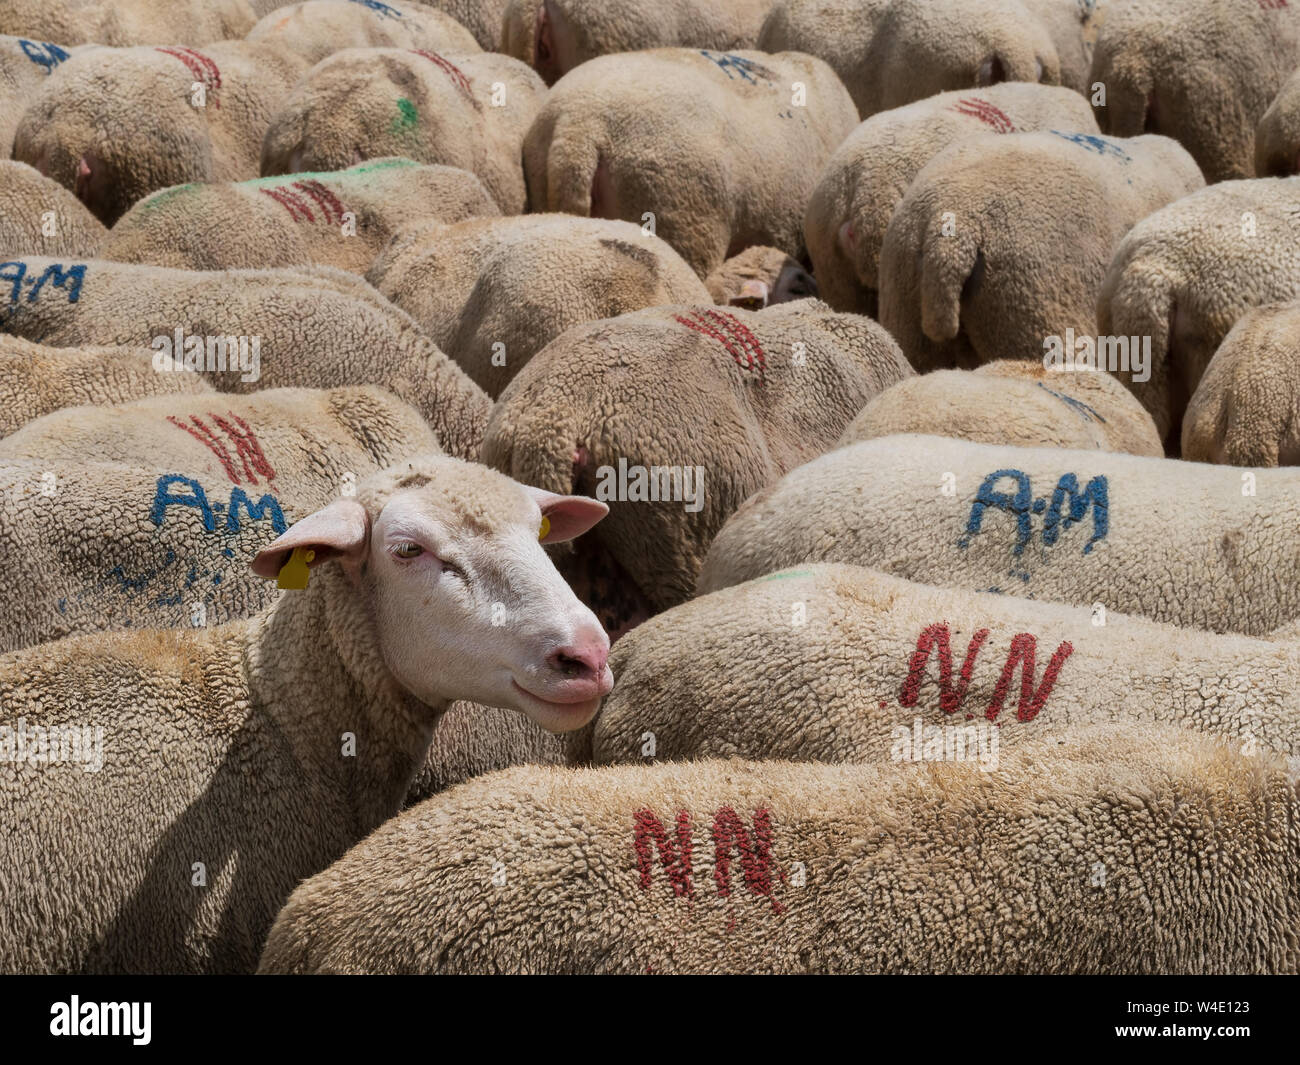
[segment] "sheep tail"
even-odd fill
[[[961,323],[961,301],[963,292],[983,264],[976,232],[968,227],[959,227],[951,236],[935,232],[928,237],[924,250],[920,282],[923,333],[933,342],[951,341],[958,335]]]

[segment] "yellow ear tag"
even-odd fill
[[[548,517],[544,515],[542,517],[539,535],[539,540],[544,540],[549,533],[551,528],[551,524]]]
[[[294,590],[303,590],[308,586],[309,572],[308,563],[314,559],[315,554],[314,550],[296,546],[293,550],[289,559],[280,569],[277,578],[277,587],[281,589]]]

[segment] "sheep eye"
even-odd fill
[[[408,559],[416,557],[423,553],[423,548],[418,544],[410,541],[406,541],[399,544],[395,547],[393,552],[398,558]]]

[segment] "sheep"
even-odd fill
[[[970,371],[938,371],[901,380],[872,399],[842,434],[837,446],[903,433],[955,437],[987,444],[1084,449],[1090,448],[1156,457],[1165,454],[1151,417],[1119,380],[1104,372],[1053,373],[1038,364],[1001,359]]]
[[[544,214],[515,217],[474,219],[447,226],[435,223],[408,227],[379,256],[366,277],[380,293],[411,316],[489,395],[496,398],[533,355],[570,327],[647,307],[708,302],[711,295],[689,266],[665,242],[626,222]]]
[[[532,66],[550,86],[577,65],[598,56],[667,47],[691,47],[722,51],[753,49],[772,0],[667,0],[648,6],[636,0],[509,0],[501,33],[501,50]]]
[[[254,26],[257,16],[247,0],[73,0],[7,0],[0,8],[0,34],[36,37],[62,45],[93,43],[122,47],[153,44],[200,46],[242,37]]]
[[[1025,81],[1056,85],[1061,83],[1060,60],[1047,28],[1017,0],[843,0],[831,7],[822,0],[776,0],[759,34],[758,49],[770,52],[790,50],[812,54],[827,62],[847,87],[861,118],[948,91],[1011,81]]]
[[[888,329],[918,371],[940,368],[969,368],[1000,357],[1073,364],[1075,337],[1093,338],[1096,298],[1117,243],[1134,224],[1154,210],[1203,186],[1201,175],[1187,152],[1169,138],[1150,135],[1124,140],[1055,131],[969,137],[941,152],[917,174],[890,221],[881,251],[879,322]],[[1109,357],[1121,354],[1108,345]]]
[[[842,142],[824,168],[808,204],[803,233],[822,297],[835,309],[875,315],[878,310],[879,258],[888,224],[913,179],[926,163],[946,147],[964,137],[982,133],[1007,133],[1054,129],[1089,134],[1098,132],[1089,102],[1069,89],[1022,82],[1008,82],[981,88],[949,92],[874,115],[860,125]]]
[[[184,271],[95,260],[76,262],[31,257],[0,263],[0,331],[59,347],[93,343],[151,347],[159,360],[171,357],[189,368],[202,370],[217,390],[244,393],[263,388],[380,384],[419,410],[449,454],[476,458],[492,404],[490,399],[402,313],[357,276],[325,267],[256,271]]]
[[[1261,636],[1300,615],[1300,588],[1290,577],[1300,565],[1300,546],[1285,516],[1300,508],[1300,487],[1286,470],[1239,470],[1108,452],[998,447],[936,437],[905,435],[868,441],[835,450],[795,470],[746,501],[717,535],[700,570],[698,591],[702,594],[796,565],[826,561],[863,565],[923,583],[1097,607],[1190,628]]]
[[[771,245],[799,259],[803,255],[802,216],[822,165],[858,121],[847,92],[826,63],[808,56],[681,49],[658,49],[631,55],[604,56],[586,62],[562,78],[551,91],[524,140],[524,164],[531,210],[634,221],[665,239],[704,279],[729,257],[754,244]]]
[[[417,412],[378,387],[359,387],[328,390],[276,389],[245,396],[207,394],[160,396],[115,406],[65,409],[40,417],[0,441],[0,461],[8,468],[31,462],[38,473],[16,486],[4,522],[15,549],[7,552],[12,583],[2,615],[3,650],[96,630],[222,623],[247,617],[266,604],[264,584],[243,567],[291,521],[356,490],[357,482],[405,456],[437,450],[436,440]],[[108,462],[141,473],[124,477],[121,491],[92,470],[80,473],[78,465],[95,466]],[[56,471],[50,487],[41,479],[47,470]],[[87,547],[89,529],[97,530],[96,544]]]
[[[1150,338],[1150,365],[1145,379],[1125,381],[1153,417],[1169,453],[1177,452],[1183,413],[1213,355],[1238,318],[1252,306],[1300,298],[1300,213],[1294,208],[1300,192],[1300,177],[1223,182],[1172,203],[1139,222],[1116,247],[1098,295],[1096,318],[1099,334]]]
[[[900,735],[940,741],[962,729],[972,748],[1027,742],[1077,725],[1128,722],[1176,725],[1222,735],[1248,751],[1261,747],[1300,756],[1300,645],[1181,629],[1109,612],[915,584],[856,565],[808,565],[721,590],[673,608],[638,627],[615,646],[610,663],[619,684],[601,708],[590,743],[594,763],[640,761],[649,749],[657,759],[682,760],[732,756],[800,761],[865,762],[897,760]]]
[[[336,52],[305,75],[271,119],[262,145],[261,172],[263,176],[343,168],[370,158],[401,155],[417,161],[459,167],[477,174],[504,214],[519,214],[525,209],[525,187],[520,158],[520,144],[547,90],[539,77],[525,65],[509,57],[487,53],[443,56],[432,52],[389,48],[353,48]]]
[[[309,0],[268,13],[252,28],[246,39],[272,44],[300,55],[314,65],[344,47],[392,47],[462,54],[482,51],[473,35],[450,15],[418,3],[403,6],[386,0]]]
[[[305,59],[277,47],[245,41],[227,41],[196,49],[179,46],[84,50],[61,64],[33,95],[14,135],[13,158],[31,165],[73,192],[101,221],[111,226],[133,203],[155,190],[192,181],[232,181],[256,177],[262,138],[276,106],[309,67]]]
[[[107,229],[71,192],[24,163],[0,159],[0,247],[7,255],[19,254],[93,256],[106,237]]]
[[[433,9],[450,16],[468,30],[482,49],[486,51],[498,50],[507,0],[413,0],[419,7]],[[296,0],[251,0],[253,9],[258,18],[263,18],[272,12],[293,4]],[[389,6],[386,0],[355,0],[367,6],[376,7]]]
[[[167,360],[168,370],[175,366],[175,372],[157,372],[152,364],[156,353],[150,350],[107,347],[55,348],[0,334],[0,447],[4,437],[38,417],[66,407],[113,404],[160,394],[211,394],[212,388],[199,374]]]
[[[735,760],[594,769],[524,767],[482,777],[389,821],[333,865],[297,888],[273,924],[259,973],[467,972],[590,973],[840,972],[845,973],[1295,973],[1300,966],[1293,932],[1300,917],[1300,809],[1294,771],[1272,755],[1248,756],[1187,730],[1105,726],[1009,749],[996,774],[972,764],[815,765]]]
[[[1089,78],[1093,54],[1100,29],[1105,17],[1105,0],[1019,0],[1024,8],[1040,21],[1051,37],[1057,52],[1062,85],[1086,96],[1092,92],[1092,86]]]
[[[11,932],[0,944],[0,968],[8,972],[245,972],[253,969],[274,916],[298,881],[324,868],[399,809],[408,785],[428,748],[436,719],[453,699],[469,699],[518,711],[552,732],[570,731],[589,722],[611,685],[605,634],[552,567],[541,545],[586,532],[607,510],[593,501],[532,490],[481,466],[436,454],[399,463],[361,483],[357,494],[310,514],[257,553],[250,568],[262,578],[299,570],[288,591],[253,619],[200,632],[159,630],[74,637],[0,656],[0,702],[26,730],[98,730],[93,764],[4,765],[12,785],[0,794],[9,830],[0,844],[0,894]],[[87,876],[97,886],[93,907],[76,886]],[[39,852],[44,876],[27,875]],[[154,756],[141,761],[140,735]]]
[[[817,281],[800,263],[780,249],[755,245],[726,260],[705,279],[705,286],[715,303],[758,309],[773,304],[820,296]]]
[[[890,337],[870,319],[836,314],[812,299],[751,311],[710,306],[653,308],[571,328],[536,355],[504,390],[492,412],[482,445],[482,461],[518,479],[554,491],[591,493],[611,507],[611,517],[560,566],[615,638],[645,617],[690,597],[708,543],[738,505],[759,488],[832,446],[846,425],[872,396],[912,372]]]
[[[36,87],[48,77],[51,72],[78,49],[0,33],[0,159],[8,159],[12,148],[13,138],[27,100]]]
[[[1260,120],[1255,134],[1255,173],[1259,176],[1289,176],[1300,174],[1300,69],[1285,82]]]
[[[395,231],[419,220],[457,221],[471,217],[499,215],[499,208],[476,176],[458,168],[420,165],[409,160],[392,158],[365,162],[341,171],[261,178],[235,184],[195,185],[161,191],[140,201],[118,221],[98,253],[102,259],[190,269],[269,268],[314,263],[364,273]],[[259,234],[256,243],[247,240],[249,231]]]
[[[1299,381],[1295,356],[1300,349],[1300,301],[1287,304],[1255,308],[1245,312],[1222,343],[1201,378],[1182,424],[1182,456],[1185,460],[1257,467],[1300,466]]]
[[[1300,17],[1295,6],[1270,0],[1251,3],[1240,0],[1108,0],[1096,45],[1089,80],[1105,87],[1096,101],[1098,122],[1103,132],[1120,138],[1155,132],[1175,138],[1189,151],[1210,183],[1255,176],[1255,127],[1284,82],[1300,62]]]

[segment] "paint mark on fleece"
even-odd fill
[[[998,132],[1004,134],[1017,132],[1015,125],[1003,111],[987,101],[973,97],[959,99],[949,110],[974,118]]]
[[[314,202],[321,212],[324,223],[336,225],[342,222],[346,208],[334,193],[317,180],[308,179],[270,187],[260,188],[258,191],[274,200],[287,210],[292,220],[296,222],[305,221],[316,222],[309,201]]]
[[[222,83],[220,71],[216,63],[209,57],[191,48],[183,46],[155,47],[155,50],[177,59],[187,67],[195,81],[203,83],[207,95],[211,97],[213,106],[219,109],[220,105],[217,95]]]
[[[969,546],[973,537],[980,534],[985,512],[990,508],[1010,512],[1016,518],[1017,539],[1012,555],[1019,558],[1034,535],[1031,515],[1047,514],[1041,534],[1041,542],[1046,547],[1052,547],[1065,529],[1084,520],[1090,505],[1093,513],[1093,533],[1083,548],[1083,554],[1090,554],[1095,544],[1107,537],[1109,521],[1108,480],[1104,474],[1094,477],[1081,492],[1075,473],[1067,473],[1061,476],[1052,494],[1050,506],[1045,498],[1033,499],[1029,476],[1022,471],[1009,468],[989,473],[977,490],[964,535],[956,542],[963,550]],[[1017,486],[1015,494],[995,491],[998,482],[1005,478],[1014,479]],[[1062,508],[1068,496],[1069,512],[1062,516]],[[1029,574],[1012,572],[1027,581]]]
[[[88,264],[83,263],[70,266],[62,263],[50,264],[39,277],[28,274],[28,263],[19,260],[0,263],[0,282],[10,282],[10,290],[7,307],[0,303],[0,331],[6,331],[8,324],[22,308],[21,296],[23,288],[27,289],[26,305],[37,302],[47,282],[65,292],[69,303],[78,303]],[[40,337],[28,337],[36,342]]]
[[[757,84],[760,78],[770,84],[774,82],[773,71],[747,58],[729,53],[723,53],[700,49],[699,53],[719,67],[727,76],[729,80],[734,80],[733,71],[744,81],[751,84]]]
[[[459,68],[441,55],[423,50],[417,49],[411,49],[413,53],[421,56],[438,66],[452,82],[460,92],[476,105],[469,80]]]
[[[418,112],[414,104],[408,99],[404,97],[397,101],[398,115],[391,121],[389,129],[391,134],[400,135],[408,132],[418,123]]]
[[[1099,156],[1114,158],[1125,165],[1131,162],[1131,157],[1117,144],[1100,136],[1073,132],[1064,132],[1051,129],[1050,133],[1075,144]]]
[[[257,485],[259,473],[269,482],[277,475],[265,455],[254,431],[242,418],[228,410],[229,418],[238,423],[237,427],[214,412],[209,412],[209,417],[234,445],[245,476],[251,485]],[[186,432],[209,448],[221,463],[229,479],[238,486],[241,482],[232,456],[214,430],[204,423],[199,415],[190,415],[190,425],[175,416],[168,415],[166,420]]]
[[[31,61],[43,67],[47,75],[52,72],[53,68],[69,58],[69,53],[57,45],[46,42],[35,42],[20,38],[18,42],[20,48]]]
[[[720,343],[739,368],[756,374],[761,383],[765,378],[765,354],[757,339],[747,327],[731,314],[713,310],[694,310],[689,316],[678,315],[674,317],[677,322]]]
[[[927,626],[919,635],[899,697],[900,705],[909,709],[917,704],[931,652],[937,649],[939,666],[940,710],[946,714],[959,713],[966,697],[978,654],[990,632],[988,628],[979,629],[971,638],[956,684],[952,681],[952,658],[949,626],[945,621]],[[1041,711],[1052,691],[1064,662],[1074,651],[1071,643],[1063,641],[1049,660],[1040,683],[1035,687],[1037,637],[1030,632],[1013,635],[1009,651],[985,714],[988,721],[995,721],[1004,706],[1016,668],[1021,668],[1021,684],[1016,716],[1020,722],[1032,721]]]
[[[1041,382],[1037,382],[1038,386],[1067,405],[1086,420],[1094,420],[1105,425],[1106,421],[1092,406],[1067,395],[1062,394],[1048,388]]]
[[[357,3],[379,14],[381,18],[399,19],[403,17],[400,11],[378,0],[350,0],[354,3]]]

